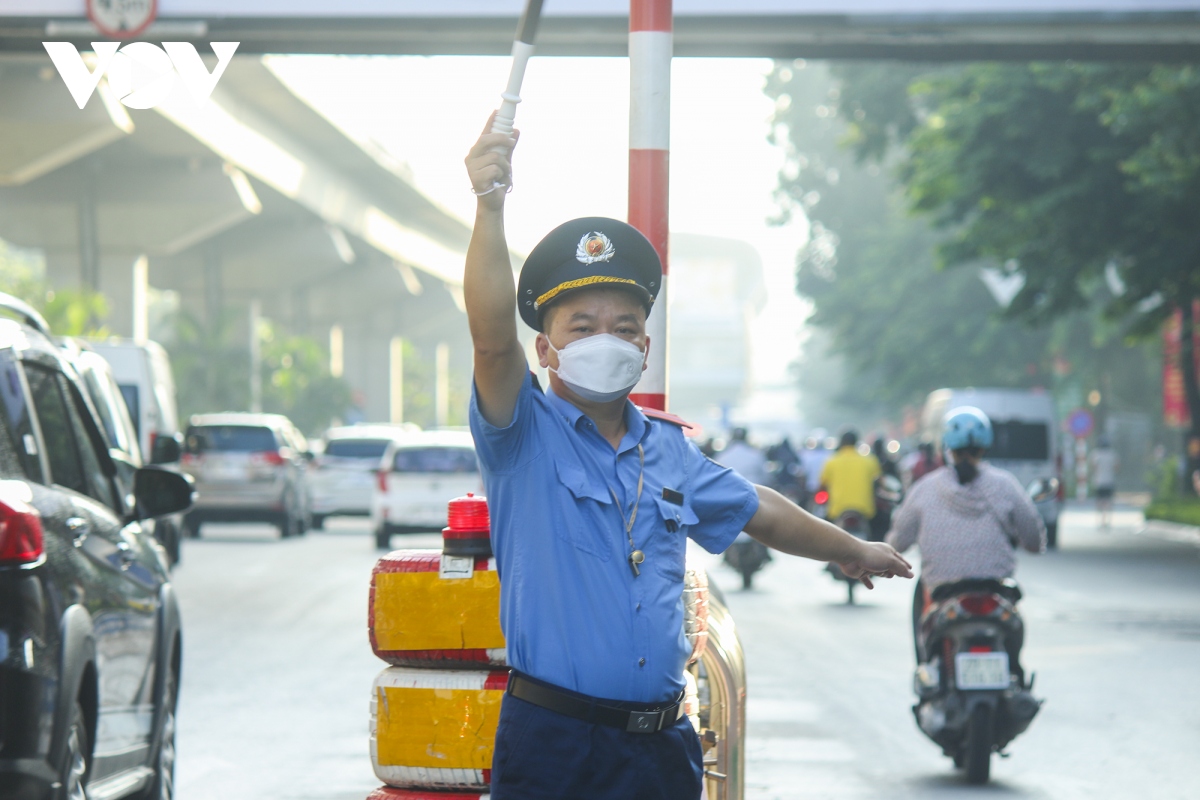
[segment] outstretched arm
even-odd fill
[[[912,577],[911,564],[904,559],[888,544],[862,541],[837,527],[808,513],[773,490],[762,486],[756,486],[760,501],[758,510],[745,527],[746,532],[767,546],[785,553],[818,560],[838,563],[847,576],[861,580],[868,588],[873,588],[872,577]]]
[[[464,298],[474,349],[474,377],[478,404],[483,417],[496,428],[510,425],[527,364],[516,332],[516,292],[504,229],[503,211],[507,188],[512,182],[511,156],[519,135],[515,130],[512,136],[490,133],[494,114],[465,160],[472,187],[478,195],[476,218],[466,258],[464,281]]]

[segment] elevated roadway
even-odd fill
[[[132,334],[133,262],[147,256],[151,287],[179,292],[184,311],[204,322],[211,336],[223,332],[245,342],[251,300],[286,331],[326,339],[335,324],[344,331],[346,376],[364,397],[368,419],[387,419],[391,337],[408,338],[431,364],[438,343],[450,344],[451,368],[465,382],[470,360],[461,301],[461,274],[470,227],[425,197],[409,180],[403,166],[369,145],[357,143],[289,91],[257,57],[235,57],[203,113],[192,107],[168,104],[146,111],[126,110],[103,83],[82,111],[76,107],[44,54],[10,54],[0,60],[0,238],[44,251],[50,283],[60,287],[80,285],[104,292],[111,308],[110,328],[119,335]]]

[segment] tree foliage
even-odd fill
[[[1196,237],[1196,202],[1200,197],[1196,119],[1200,87],[1182,78],[1194,69],[1064,64],[982,64],[914,83],[909,90],[923,120],[904,141],[908,155],[899,172],[913,209],[928,213],[952,234],[939,251],[947,264],[962,264],[983,258],[1000,262],[1026,279],[1009,313],[1034,320],[1053,319],[1066,310],[1085,306],[1094,298],[1089,289],[1104,282],[1120,286],[1104,303],[1113,318],[1129,318],[1136,333],[1156,332],[1175,299],[1200,295],[1200,238]]]
[[[912,209],[928,214],[951,234],[938,252],[948,266],[989,258],[1025,281],[1009,310],[1011,316],[1038,322],[1057,319],[1067,312],[1100,302],[1109,319],[1122,321],[1130,338],[1156,336],[1168,314],[1181,312],[1190,331],[1192,303],[1200,296],[1200,245],[1196,211],[1200,203],[1200,73],[1195,66],[1036,64],[980,64],[911,83],[912,116],[920,120],[903,140],[907,155],[899,171]],[[1181,357],[1194,430],[1200,431],[1200,392],[1189,351]],[[881,105],[877,112],[884,117],[893,110]]]
[[[55,335],[100,337],[109,336],[109,331],[104,324],[109,312],[107,301],[102,294],[84,289],[53,289],[44,278],[44,267],[39,256],[32,251],[15,248],[0,239],[0,290],[23,300],[40,312]]]
[[[180,416],[184,420],[196,413],[250,410],[250,357],[244,334],[240,327],[241,315],[225,314],[212,329],[188,312],[179,312],[174,319],[174,336],[165,343],[171,358],[177,387]],[[330,376],[328,352],[311,337],[287,335],[269,321],[263,320],[260,327],[262,407],[265,412],[285,414],[305,433],[318,433],[337,419],[344,417],[351,404],[350,387],[344,380]]]
[[[1105,196],[1130,189],[1129,147],[1115,145],[1100,116],[1112,108],[1096,79],[1091,95],[1065,104],[1070,82],[1051,80],[1044,66],[847,64],[832,68],[778,63],[765,89],[776,100],[775,139],[788,149],[788,163],[780,177],[779,201],[785,215],[803,209],[813,229],[798,258],[797,289],[815,302],[811,323],[829,332],[834,350],[848,360],[854,379],[843,394],[844,402],[866,395],[895,407],[918,402],[928,390],[948,385],[1045,386],[1080,394],[1098,387],[1121,408],[1148,408],[1158,399],[1154,344],[1131,349],[1128,340],[1132,313],[1150,314],[1154,297],[1120,259],[1097,247],[1094,232],[1084,253],[1106,253],[1097,266],[1074,253],[1073,243],[1125,213],[1106,204]],[[983,267],[1016,275],[1023,285],[1006,311],[980,279]],[[1079,208],[1071,223],[1046,221],[1046,215]],[[1013,207],[1021,193],[1040,192],[1037,201]]]

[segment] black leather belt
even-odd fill
[[[506,693],[532,704],[567,716],[620,729],[633,733],[655,733],[673,725],[683,714],[682,692],[679,700],[668,706],[647,706],[643,708],[622,708],[606,705],[604,701],[553,687],[540,681],[535,681],[514,671],[510,673]]]

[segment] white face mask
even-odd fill
[[[573,341],[560,350],[548,342],[550,348],[558,355],[559,365],[556,371],[552,366],[549,371],[555,372],[567,387],[584,399],[599,403],[608,402],[621,398],[636,385],[641,376],[645,355],[638,347],[612,334],[602,333]]]

